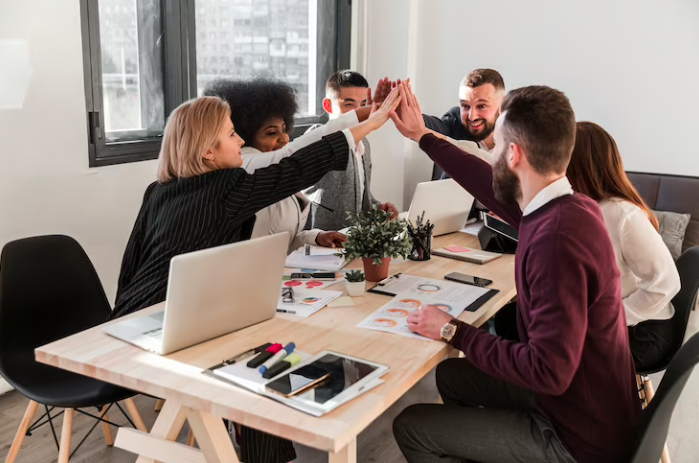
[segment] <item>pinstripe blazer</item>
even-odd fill
[[[249,174],[243,169],[224,169],[193,177],[174,180],[164,184],[154,183],[148,187],[123,258],[115,307],[110,319],[165,301],[170,261],[176,255],[249,239],[256,213],[269,205],[286,198],[316,182],[332,169],[346,169],[349,145],[347,133],[340,132],[328,136],[276,164]]]

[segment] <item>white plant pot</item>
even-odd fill
[[[366,281],[356,282],[350,282],[345,279],[345,287],[347,292],[349,296],[356,297],[363,296],[365,289]]]

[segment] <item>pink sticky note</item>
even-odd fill
[[[451,252],[458,253],[470,252],[470,249],[457,245],[452,245],[445,248],[446,250]]]

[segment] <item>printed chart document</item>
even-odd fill
[[[391,277],[384,283],[380,283],[369,291],[374,293],[393,296],[400,294],[408,294],[424,296],[445,301],[459,301],[461,297],[466,302],[472,295],[477,294],[476,300],[490,291],[497,292],[497,290],[482,288],[444,280],[439,280],[415,276],[407,274],[398,274]],[[475,300],[471,300],[467,305],[473,303]]]
[[[313,289],[309,289],[304,286],[299,286],[293,287],[293,303],[283,296],[284,291],[287,287],[283,284],[280,292],[280,296],[278,301],[277,312],[286,313],[303,317],[308,317],[317,312],[342,295],[342,291],[336,291]]]
[[[292,280],[287,280],[282,282],[282,289],[286,287],[291,287],[297,289],[325,289],[336,284],[345,281],[339,278],[335,280],[300,280],[296,279]]]
[[[465,310],[475,311],[478,307],[474,303],[480,299],[486,297],[491,290],[479,287],[458,284],[445,286],[443,281],[433,280],[437,283],[425,283],[420,285],[420,289],[415,288],[411,291],[399,293],[389,302],[361,322],[357,326],[363,328],[392,333],[424,340],[423,336],[415,334],[409,331],[407,323],[407,318],[411,312],[418,310],[425,305],[432,305],[456,318]]]

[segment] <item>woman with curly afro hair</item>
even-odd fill
[[[208,96],[216,96],[228,102],[233,109],[231,117],[238,133],[246,144],[242,150],[243,168],[249,173],[276,163],[304,147],[316,142],[325,136],[352,127],[370,116],[370,107],[360,108],[303,135],[290,142],[289,133],[294,125],[294,118],[298,111],[297,90],[285,82],[265,77],[257,77],[252,79],[236,80],[223,79],[214,82],[207,87],[204,94]],[[326,247],[341,247],[346,237],[337,231],[304,230],[311,207],[323,207],[312,203],[303,193],[298,193],[257,213],[257,220],[252,234],[253,238],[287,231],[290,235],[289,253],[305,245],[318,245]]]

